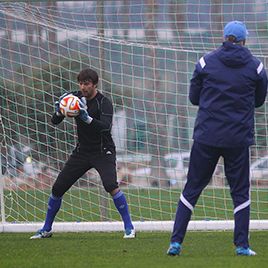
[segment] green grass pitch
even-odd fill
[[[29,240],[30,233],[2,233],[0,237],[1,258],[0,265],[1,268],[24,268],[38,267],[55,268],[72,267],[76,268],[85,267],[107,267],[111,268],[116,267],[133,267],[137,268],[148,267],[215,267],[266,267],[268,255],[267,231],[256,231],[251,233],[251,245],[258,255],[250,257],[241,257],[235,256],[232,241],[232,232],[188,232],[183,246],[183,250],[181,256],[171,257],[166,255],[166,251],[169,243],[170,233],[166,232],[142,232],[138,233],[137,238],[132,240],[126,240],[122,238],[122,233],[117,232],[111,233],[55,233],[51,239]]]
[[[170,237],[170,232],[139,232],[135,240],[124,240],[121,232],[107,233],[55,233],[51,239],[33,240],[28,239],[33,234],[25,233],[0,233],[0,268],[36,268],[103,267],[113,268],[130,267],[140,268],[145,267],[192,267],[226,267],[230,268],[237,267],[266,267],[268,258],[268,231],[251,231],[251,248],[259,255],[251,257],[239,257],[234,255],[233,234],[229,230],[220,232],[188,232],[183,245],[182,255],[178,257],[171,257],[166,255]],[[160,220],[174,220],[175,212],[180,191],[176,190],[169,192],[164,190],[148,189],[123,189],[130,204],[133,220],[149,219]],[[5,206],[7,215],[7,221],[44,221],[47,199],[49,192],[33,191],[19,192],[6,192]],[[64,197],[63,206],[57,217],[57,221],[75,221],[79,220],[90,221],[99,221],[100,205],[98,193],[93,189],[87,189],[79,191],[74,189]],[[213,220],[220,219],[233,219],[233,208],[228,189],[207,189],[200,198],[192,218],[196,220],[203,219]],[[251,219],[268,219],[268,201],[267,188],[260,191],[252,190]],[[107,215],[109,219],[120,220],[111,199],[109,198]]]

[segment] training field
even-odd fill
[[[134,267],[138,268],[145,267],[232,267],[267,267],[268,252],[267,231],[256,231],[251,233],[251,245],[258,255],[251,257],[239,257],[234,255],[234,249],[232,243],[232,232],[189,232],[186,237],[183,247],[182,255],[178,257],[172,257],[165,255],[169,241],[170,233],[166,232],[140,232],[135,240],[126,240],[122,239],[122,233],[117,232],[113,233],[55,233],[51,239],[33,240],[29,240],[30,233],[2,233],[0,237],[1,259],[0,267],[5,268],[20,267],[18,268],[44,267],[48,268],[57,267],[72,267],[76,268],[83,267]]]
[[[195,232],[187,232],[181,257],[170,257],[166,255],[170,237],[170,232],[138,232],[137,238],[133,240],[123,240],[123,232],[101,233],[90,232],[86,233],[55,233],[51,239],[33,240],[28,239],[33,233],[1,233],[0,238],[1,257],[0,268],[9,267],[50,267],[133,267],[137,268],[146,267],[265,267],[268,259],[268,245],[267,241],[268,231],[251,231],[251,247],[257,252],[258,256],[248,257],[238,257],[234,255],[233,236],[232,231],[212,232]],[[127,197],[134,220],[138,221],[143,219],[168,220],[173,220],[180,191],[174,189],[171,193],[154,189],[123,189]],[[63,218],[68,221],[77,221],[81,219],[88,221],[98,221],[100,204],[97,197],[97,191],[93,189],[82,191],[73,190],[65,195],[63,205],[56,221],[61,222]],[[9,222],[15,219],[23,220],[23,218],[40,221],[45,218],[45,205],[49,192],[18,191],[10,193],[10,197],[5,204]],[[228,189],[206,189],[200,199],[194,212],[193,219],[205,219],[209,220],[220,219],[232,219],[233,211]],[[267,208],[265,204],[268,197],[262,192],[257,192],[252,188],[252,208],[251,219],[265,218]],[[107,217],[114,220],[120,220],[114,208],[112,202],[109,197]],[[259,215],[258,211],[262,211],[264,215]],[[137,208],[135,204],[143,204]],[[94,199],[94,205],[89,201]],[[35,203],[33,198],[40,201]],[[148,196],[150,196],[150,205],[148,201]],[[217,209],[209,209],[217,206]],[[205,205],[207,209],[203,210]],[[72,199],[71,203],[68,199]]]
[[[194,209],[191,220],[201,225],[187,234],[181,257],[170,257],[166,255],[178,201],[187,177],[193,133],[198,109],[189,99],[189,90],[196,64],[203,56],[219,47],[224,40],[223,27],[230,21],[238,20],[246,23],[249,34],[245,45],[262,63],[264,68],[268,71],[268,0],[251,1],[247,0],[229,1],[196,0],[192,1],[167,0],[97,1],[78,1],[15,0],[0,2],[0,47],[1,57],[0,82],[0,268],[56,268],[103,267],[130,268],[225,267],[268,267],[268,99],[255,112],[255,143],[250,150],[251,204],[251,219],[259,230],[252,230],[250,240],[252,248],[259,255],[252,257],[238,257],[234,255],[233,234],[230,229],[234,216],[234,207],[224,172],[224,158],[220,158],[210,183],[202,193]],[[80,133],[78,140],[76,119],[66,117],[61,124],[53,125],[50,117],[55,111],[55,103],[62,94],[80,90],[76,75],[84,68],[94,69],[99,75],[98,90],[111,100],[113,107],[112,135],[117,151],[117,175],[119,184],[127,199],[130,213],[137,232],[137,238],[133,240],[123,240],[123,232],[118,232],[123,224],[112,198],[104,189],[98,173],[92,170],[86,173],[64,195],[61,208],[55,219],[54,232],[52,239],[32,240],[28,239],[44,222],[52,186],[77,142],[84,143]],[[234,102],[234,109],[241,113],[241,101],[237,97]],[[208,228],[215,228],[220,221],[220,231],[208,232]],[[101,138],[101,146],[105,152],[106,142]],[[236,211],[248,204],[245,199]],[[94,135],[100,132],[92,125]],[[202,174],[203,165],[197,165]],[[261,63],[257,69],[258,74],[262,68]],[[208,113],[213,113],[210,109],[206,106]],[[232,119],[226,119],[226,125]]]

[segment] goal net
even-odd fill
[[[188,88],[195,64],[202,55],[222,44],[222,28],[229,20],[240,20],[245,22],[250,33],[247,45],[267,68],[268,20],[268,0],[252,1],[243,0],[237,1],[182,1],[137,1],[80,1],[0,2],[0,47],[1,147],[1,177],[0,181],[1,231],[35,231],[37,226],[41,226],[45,218],[47,202],[53,183],[76,143],[76,128],[73,119],[66,119],[58,126],[53,126],[49,120],[54,110],[54,103],[62,93],[77,90],[76,76],[82,68],[91,67],[100,75],[99,90],[111,99],[114,105],[113,135],[117,148],[118,181],[127,198],[134,223],[138,230],[171,230],[177,204],[183,186],[186,180],[196,108],[188,102]],[[104,191],[98,175],[94,170],[89,170],[64,196],[62,207],[56,218],[55,231],[121,230],[123,225],[109,195]],[[251,148],[251,210],[252,228],[268,228],[268,171],[267,130],[267,103],[256,111],[256,145]],[[221,159],[210,183],[200,197],[193,214],[189,229],[228,229],[233,227],[233,207],[223,170]]]

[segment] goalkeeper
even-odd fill
[[[191,151],[187,182],[179,199],[170,246],[166,254],[174,256],[180,254],[188,223],[195,205],[203,189],[208,185],[220,156],[224,158],[224,165],[225,175],[229,185],[234,208],[234,243],[237,255],[251,256],[256,254],[249,246],[250,193],[249,170],[249,146],[254,144],[254,109],[261,106],[265,101],[267,90],[267,76],[263,65],[245,46],[246,38],[248,33],[245,25],[238,21],[231,21],[224,27],[224,42],[218,49],[202,57],[196,65],[190,85],[189,97],[192,104],[200,106],[198,112],[195,124],[193,137],[194,141]]]
[[[77,75],[80,91],[72,93],[80,98],[80,111],[79,116],[75,117],[77,127],[78,141],[77,145],[59,174],[52,188],[52,192],[49,198],[47,212],[45,222],[43,226],[31,239],[48,238],[52,236],[52,225],[55,217],[60,208],[62,202],[62,198],[66,191],[86,172],[91,168],[95,168],[99,174],[106,191],[111,194],[115,205],[120,214],[124,224],[125,233],[123,238],[135,238],[135,231],[130,216],[126,199],[123,193],[118,186],[116,168],[116,155],[115,146],[111,134],[113,111],[112,103],[102,94],[97,90],[98,74],[93,70],[88,68],[83,70]],[[52,117],[52,123],[56,125],[63,121],[64,117],[60,112],[59,106],[59,102],[56,102],[56,110]]]

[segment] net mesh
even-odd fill
[[[180,192],[185,182],[189,159],[189,152],[192,142],[192,132],[196,110],[188,101],[189,82],[196,62],[202,55],[222,44],[222,28],[230,20],[245,21],[250,33],[247,45],[267,68],[268,41],[267,28],[268,1],[158,1],[148,0],[144,1],[61,1],[0,3],[0,39],[1,145],[4,189],[1,215],[7,222],[38,222],[44,220],[48,196],[59,171],[75,146],[77,138],[73,119],[65,119],[63,123],[56,127],[51,124],[50,117],[54,110],[54,103],[62,93],[77,90],[76,75],[82,68],[91,67],[99,73],[100,78],[99,89],[113,101],[115,113],[112,133],[117,147],[118,180],[127,197],[133,220],[138,221],[169,221],[173,219]],[[115,221],[120,220],[109,195],[104,192],[97,172],[90,170],[65,194],[62,208],[55,219],[62,222],[75,221]],[[264,159],[267,152],[267,103],[256,111],[256,144],[251,150],[252,174],[252,219],[268,219],[267,179],[268,161]],[[200,198],[193,215],[192,220],[230,220],[233,216],[233,208],[220,159],[211,182]]]

